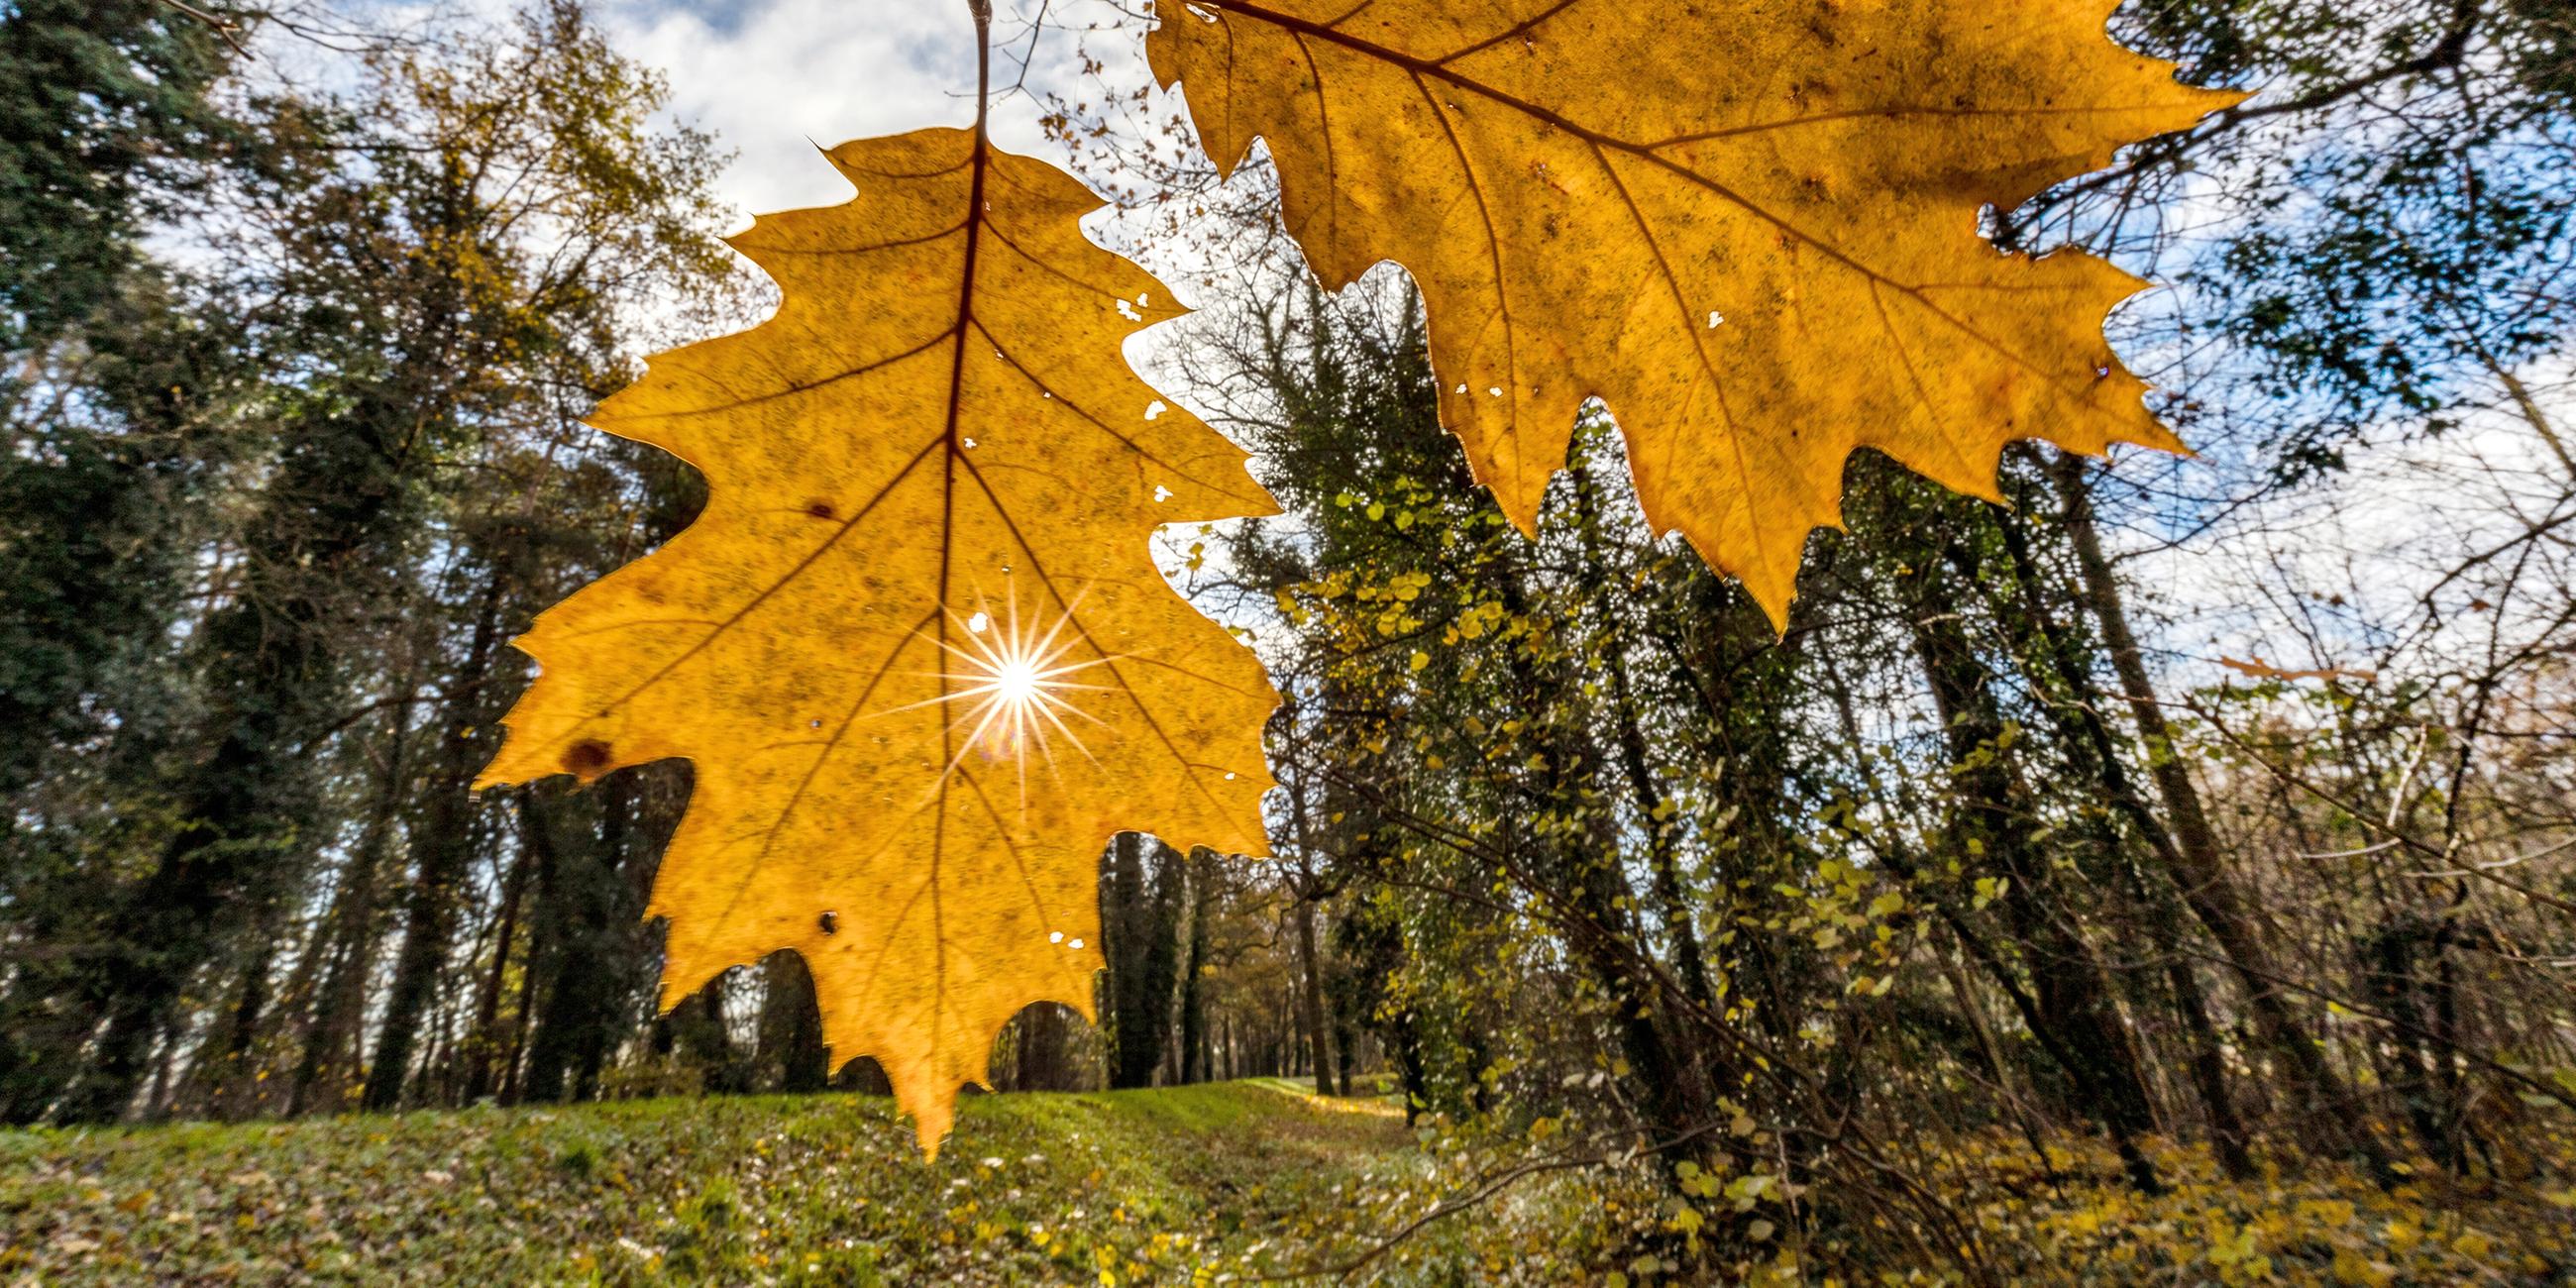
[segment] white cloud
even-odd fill
[[[717,134],[720,144],[738,154],[723,181],[724,197],[744,214],[842,202],[849,188],[814,151],[852,139],[973,122],[976,79],[975,35],[965,0],[731,0],[709,5],[663,0],[602,0],[593,15],[621,50],[669,75],[674,117]],[[992,126],[997,141],[1013,150],[1053,155],[1037,125],[1040,96],[1049,91],[1096,99],[1104,83],[1141,84],[1142,56],[1136,31],[1081,31],[1082,27],[1115,23],[1118,11],[1104,0],[1051,0],[1025,91],[997,99]],[[1037,0],[1000,0],[996,23],[996,88],[1007,89],[1020,77],[1016,60],[1030,48],[1024,16],[1038,12]],[[1108,67],[1101,80],[1086,79],[1078,56],[1084,39]]]

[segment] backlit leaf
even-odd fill
[[[1549,477],[1564,463],[1578,406],[1598,395],[1619,420],[1647,516],[1660,532],[1676,528],[1783,621],[1806,533],[1839,521],[1840,477],[1853,448],[1872,446],[1953,488],[1991,498],[2001,447],[2034,435],[2089,453],[2123,441],[2179,450],[2103,341],[2103,316],[2141,283],[2080,253],[2006,257],[1979,236],[1980,213],[2107,162],[2119,145],[2190,125],[2232,97],[2177,86],[2167,65],[2117,48],[2103,34],[2110,0],[1490,0],[1163,0],[1148,48],[1159,78],[1180,84],[1210,153],[1229,167],[1264,137],[1277,160],[1288,224],[1326,284],[1338,288],[1385,259],[1410,269],[1425,297],[1443,418],[1506,513],[1531,530]]]
[[[660,870],[651,911],[670,918],[666,1008],[726,968],[794,947],[811,965],[835,1062],[874,1055],[934,1153],[961,1083],[983,1081],[994,1034],[1022,1006],[1051,999],[1090,1013],[1099,946],[1095,867],[1106,840],[1125,829],[1244,854],[1266,853],[1257,800],[1269,785],[1258,734],[1276,699],[1254,656],[1167,587],[1148,556],[1154,526],[1274,511],[1237,450],[1189,414],[1165,408],[1125,365],[1120,344],[1143,325],[1179,315],[1168,293],[1138,268],[1086,242],[1075,221],[1098,202],[1055,167],[992,149],[971,131],[928,130],[841,146],[828,155],[859,191],[851,204],[767,217],[733,243],[781,284],[780,311],[760,327],[658,356],[644,379],[597,410],[597,427],[674,452],[707,474],[705,514],[672,542],[548,611],[520,645],[543,664],[485,784],[685,757],[696,764],[693,796]]]

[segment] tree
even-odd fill
[[[142,232],[203,182],[197,164],[252,141],[211,93],[232,66],[238,49],[214,24],[237,21],[247,10],[226,4],[209,5],[201,19],[157,0],[31,0],[15,5],[0,29],[0,115],[12,144],[9,164],[0,170],[0,351],[14,355],[49,344],[114,301],[139,259]]]
[[[1170,1037],[1187,866],[1182,854],[1169,846],[1134,833],[1122,833],[1103,857],[1101,889],[1103,945],[1108,965],[1103,977],[1109,1035],[1110,1085],[1114,1088],[1152,1087]]]
[[[524,367],[493,371],[495,405],[473,409],[494,439],[515,431],[546,442],[572,430],[572,420],[624,379],[627,354],[614,345],[617,310],[638,284],[706,269],[714,252],[701,230],[708,156],[685,134],[674,149],[656,136],[650,118],[662,100],[660,83],[615,55],[569,5],[524,20],[516,43],[471,49],[444,66],[401,61],[388,74],[412,99],[393,114],[419,116],[415,129],[431,148],[400,153],[390,172],[418,185],[417,237],[458,256],[449,271],[477,294],[470,316],[490,319],[499,351]],[[447,731],[425,789],[429,813],[414,834],[416,872],[383,1031],[369,1075],[366,1104],[387,1109],[400,1100],[417,1026],[445,965],[461,883],[471,860],[472,781],[492,750],[488,731],[501,710],[497,627],[505,601],[516,615],[529,612],[528,510],[516,516],[459,516],[481,584],[460,658],[448,678]],[[512,232],[539,217],[559,222],[560,237],[542,242]],[[462,354],[443,352],[430,357],[451,368]]]
[[[484,443],[549,441],[623,373],[622,318],[676,272],[708,273],[716,252],[701,230],[709,161],[703,138],[656,136],[647,123],[659,86],[607,52],[575,7],[560,4],[525,18],[512,38],[460,45],[446,58],[404,49],[372,54],[374,102],[337,117],[293,101],[273,105],[259,126],[274,144],[327,128],[364,170],[309,165],[235,187],[234,234],[265,237],[274,255],[250,260],[225,297],[257,301],[246,325],[278,382],[256,391],[277,445],[225,559],[225,576],[186,636],[197,714],[170,735],[169,818],[145,867],[62,972],[13,981],[14,1006],[104,1020],[78,1085],[63,1089],[85,1032],[69,1023],[25,1063],[34,1080],[12,1099],[12,1114],[111,1118],[130,1104],[195,975],[232,949],[226,933],[246,923],[269,935],[327,835],[315,749],[336,734],[356,683],[354,646],[401,598],[410,563],[452,521],[470,527],[481,502],[450,509],[448,469]],[[475,753],[461,733],[485,722],[505,582],[488,581],[434,745],[423,885],[450,888],[466,850],[464,784]],[[446,941],[428,925],[401,986],[397,1018],[408,1024]],[[445,899],[415,898],[414,915],[437,916]],[[255,958],[244,999],[263,994]],[[528,240],[549,227],[567,240],[549,245]]]

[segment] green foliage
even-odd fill
[[[138,253],[136,243],[152,217],[168,214],[194,188],[192,165],[242,141],[239,128],[208,96],[234,60],[230,46],[206,23],[158,0],[13,0],[0,22],[0,158],[0,354],[50,339],[112,301]],[[242,10],[214,3],[207,11],[226,20]]]
[[[2279,400],[2253,450],[2286,481],[2341,467],[2348,449],[2394,430],[2447,429],[2470,390],[2555,347],[2576,322],[2566,291],[2576,184],[2561,161],[2571,146],[2569,26],[2562,6],[2538,2],[2353,5],[2311,0],[2256,5],[2224,0],[2159,0],[2122,11],[2138,46],[2179,59],[2196,84],[2259,84],[2263,97],[2214,117],[2197,131],[2143,145],[2120,170],[2079,181],[2014,213],[2012,230],[2101,223],[2091,236],[2181,284],[2180,325],[2222,329],[2246,358],[2238,406],[2177,401],[2181,424],[2209,421],[2203,447],[2230,422],[2255,418],[2254,396]],[[2149,213],[2149,192],[2176,198],[2162,206],[2189,218]],[[2245,174],[2214,190],[2201,175]]]

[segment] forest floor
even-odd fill
[[[887,1099],[844,1095],[679,1099],[243,1124],[0,1132],[0,1288],[153,1284],[381,1284],[1136,1285],[1356,1279],[1393,1285],[1754,1283],[1763,1284],[1956,1283],[1956,1269],[1895,1268],[1835,1238],[1811,1243],[1773,1225],[1783,1213],[1710,1183],[1697,1206],[1661,1190],[1639,1166],[1564,1168],[1572,1144],[1540,1125],[1502,1140],[1413,1133],[1385,1099],[1317,1099],[1289,1080],[1265,1079],[1148,1091],[967,1097],[941,1159],[925,1164]],[[2150,1198],[2127,1187],[2106,1148],[2052,1149],[2048,1177],[2013,1140],[1976,1135],[1914,1162],[1971,1226],[1992,1282],[2061,1284],[2576,1285],[2576,1190],[2546,1183],[2472,1189],[2435,1180],[2379,1188],[2351,1169],[2316,1164],[2231,1183],[2194,1147],[2156,1151],[2170,1190]],[[2576,1144],[2550,1128],[2521,1141],[2548,1160],[2576,1160]],[[1465,1192],[1481,1200],[1392,1244],[1386,1241]]]
[[[666,1100],[241,1124],[0,1133],[0,1285],[361,1283],[1086,1284],[1186,1283],[1337,1267],[1437,1199],[1401,1111],[1383,1099],[1319,1100],[1287,1080],[1254,1080],[1152,1091],[967,1097],[942,1157],[924,1164],[887,1099],[844,1095]],[[1443,1240],[1474,1235],[1464,1223],[1446,1223],[1378,1263],[1422,1282],[1489,1281],[1466,1257],[1508,1278],[1524,1272]]]

